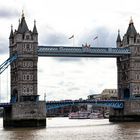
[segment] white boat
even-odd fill
[[[104,118],[109,118],[109,112],[105,112],[104,114]]]
[[[102,113],[98,112],[92,112],[92,113],[85,111],[79,111],[77,112],[73,112],[69,114],[69,119],[103,119],[104,118]]]
[[[79,111],[77,112],[73,112],[69,114],[69,119],[89,119],[90,112],[84,111]]]
[[[89,117],[91,119],[103,119],[103,117],[104,119],[103,114],[95,112],[94,112],[90,114]]]

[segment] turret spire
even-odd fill
[[[24,17],[24,10],[22,10],[22,17]]]
[[[14,36],[13,31],[13,25],[11,25],[11,30],[10,34],[9,39],[13,38],[13,34]]]
[[[118,34],[116,42],[121,42],[120,31],[121,30],[118,30]]]
[[[129,24],[133,24],[133,20],[131,15]]]
[[[127,30],[126,35],[128,37],[135,37],[137,34],[137,32],[134,26],[132,18],[132,16],[129,23],[129,26]]]
[[[23,11],[22,10],[22,15],[21,22],[19,22],[18,32],[21,33],[26,33],[24,32],[29,31],[28,27],[26,23]]]
[[[34,20],[34,25],[33,30],[33,34],[38,34],[36,26],[36,20]]]

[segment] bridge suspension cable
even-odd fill
[[[0,103],[1,101],[1,74],[0,76]]]
[[[7,90],[7,94],[6,98],[7,96],[6,100],[8,101],[8,90],[9,92],[8,88],[9,89],[8,85],[9,81],[8,78],[9,80],[9,68],[7,68],[7,69],[6,73],[7,71],[6,76],[6,86]]]
[[[1,82],[2,84],[1,79],[1,75],[5,70],[6,69],[8,68],[9,65],[17,59],[17,54],[14,55],[10,57],[0,65],[0,103],[2,100],[1,101],[2,96],[1,92],[2,94],[1,90],[2,92],[1,86]],[[7,90],[4,90],[7,92],[6,96],[7,94],[7,98],[6,98],[8,101],[8,71],[7,69],[6,79],[6,86]]]
[[[17,55],[16,54],[10,57],[4,62],[0,65],[0,74],[14,61],[17,59]]]

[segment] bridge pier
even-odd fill
[[[35,102],[27,101],[29,102],[19,102],[12,104],[13,105],[9,107],[5,107],[4,109],[3,124],[4,128],[15,127],[46,127],[46,114],[45,101],[41,101]]]
[[[111,108],[110,110],[109,121],[112,122],[140,122],[140,100],[125,100],[124,103],[124,108],[122,109],[115,109]]]

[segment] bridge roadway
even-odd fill
[[[109,48],[111,47],[106,48],[88,47],[79,47],[57,46],[38,46],[38,56],[53,57],[119,57],[125,55],[130,55],[131,53],[129,48]]]
[[[57,108],[60,108],[66,106],[72,105],[85,104],[91,104],[96,106],[109,107],[115,108],[118,109],[122,109],[124,106],[124,101],[122,100],[65,100],[63,101],[47,101],[46,104],[46,109],[49,110]]]
[[[60,108],[66,106],[72,105],[85,104],[92,104],[96,106],[110,107],[114,108],[121,109],[124,107],[124,101],[122,100],[66,100],[62,101],[47,101],[46,104],[46,110],[50,110],[56,108]],[[12,104],[13,103],[0,103],[0,107],[10,107]]]

